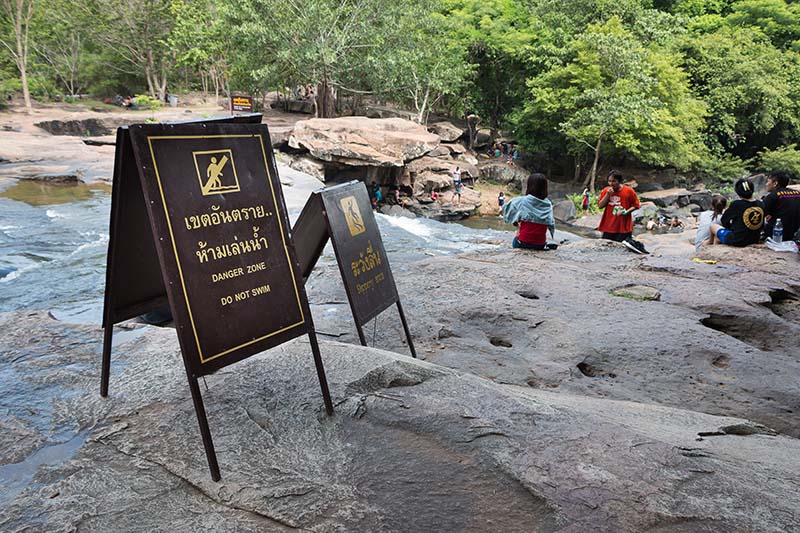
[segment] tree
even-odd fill
[[[216,102],[219,102],[220,90],[229,93],[230,65],[227,58],[236,53],[230,49],[227,37],[228,29],[220,11],[215,4],[207,0],[171,0],[170,12],[176,21],[168,39],[168,46],[176,52],[177,65],[198,69],[204,94],[208,93],[208,81],[212,82],[214,86]]]
[[[723,26],[715,32],[689,36],[680,44],[684,67],[689,74],[694,93],[709,105],[706,130],[708,147],[717,155],[730,152],[744,158],[751,158],[761,147],[774,148],[797,138],[800,131],[800,56],[791,50],[781,51],[757,33]]]
[[[84,88],[84,81],[81,75],[86,46],[87,31],[85,27],[85,22],[78,17],[73,0],[51,0],[40,8],[38,26],[40,27],[36,35],[34,46],[35,53],[47,66],[51,76],[59,81],[68,95],[75,96],[81,93]]]
[[[12,27],[13,37],[13,44],[4,38],[0,39],[0,43],[9,51],[16,65],[20,75],[24,101],[28,113],[33,113],[28,82],[29,34],[31,21],[33,17],[36,0],[0,0],[3,18],[7,20]]]
[[[384,2],[377,0],[245,0],[232,3],[226,10],[229,26],[235,35],[239,49],[252,65],[250,74],[256,77],[267,75],[282,87],[288,84],[315,84],[317,88],[315,98],[316,116],[329,117],[335,115],[335,91],[344,88],[363,90],[363,87],[348,87],[348,82],[359,79],[353,73],[364,75],[370,50],[377,50],[382,34],[387,28],[384,15]]]
[[[89,8],[79,4],[83,16],[94,22],[92,37],[103,46],[113,49],[120,63],[108,63],[108,67],[119,72],[144,76],[151,97],[163,100],[167,89],[168,76],[175,63],[175,55],[168,45],[168,40],[174,24],[170,9],[170,0],[128,0],[123,7],[114,0],[96,0]]]
[[[392,17],[397,23],[394,30],[384,37],[384,53],[370,53],[369,85],[379,94],[399,103],[412,106],[416,113],[416,122],[426,123],[429,112],[445,97],[458,95],[465,83],[465,78],[471,73],[472,67],[466,60],[464,49],[449,37],[453,30],[452,21],[434,10],[438,2],[434,1],[418,1],[413,4],[402,4],[402,10]]]
[[[702,154],[699,132],[703,124],[704,106],[691,97],[685,77],[665,52],[644,47],[622,24],[618,17],[612,16],[607,22],[590,25],[571,45],[572,57],[562,65],[556,65],[529,81],[531,99],[517,118],[518,133],[526,144],[535,146],[535,139],[540,131],[558,130],[573,153],[590,151],[593,161],[584,183],[594,190],[597,170],[602,151],[607,146],[618,152],[634,156],[642,162],[661,166],[670,165],[688,169]]]

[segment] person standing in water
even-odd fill
[[[553,207],[548,197],[548,181],[545,175],[540,173],[534,173],[528,177],[526,187],[526,195],[514,198],[504,205],[502,211],[504,222],[518,226],[518,232],[512,242],[512,248],[518,248],[540,250],[556,249],[556,245],[548,245],[547,240],[547,232],[554,236],[554,222]]]

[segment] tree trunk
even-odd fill
[[[469,138],[468,145],[469,150],[474,150],[475,143],[477,138],[477,126],[480,120],[478,116],[474,114],[469,114],[466,118],[468,126],[468,134]]]
[[[602,135],[598,137],[598,139],[594,151],[595,151],[593,163],[590,171],[584,184],[584,188],[588,186],[591,193],[595,193],[596,173],[599,159],[602,140]]]
[[[29,24],[32,16],[33,7],[32,2],[23,0],[15,0],[13,4],[11,0],[5,0],[0,5],[8,16],[13,22],[15,38],[15,50],[7,43],[3,41],[2,44],[8,49],[12,56],[20,73],[20,78],[25,106],[29,114],[33,113],[30,95],[27,75],[28,41]]]
[[[203,97],[203,103],[207,102],[208,94],[208,78],[205,72],[201,70],[200,74],[201,78],[201,82]]]
[[[315,98],[316,104],[316,116],[319,118],[330,118],[335,116],[334,97],[332,88],[328,82],[327,76],[323,76],[323,79],[317,84],[317,93]]]

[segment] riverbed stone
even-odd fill
[[[425,127],[414,122],[398,118],[378,119],[371,119],[364,117],[342,117],[329,119],[313,119],[297,122],[287,144],[293,148],[306,150],[316,159],[328,162],[334,162],[349,166],[387,166],[402,167],[408,162],[423,156],[437,147],[440,141],[438,135],[429,133]]]
[[[203,393],[223,477],[217,484],[209,476],[173,330],[147,327],[145,335],[115,348],[110,398],[98,397],[96,369],[73,375],[40,368],[27,376],[76,390],[74,397],[56,406],[54,420],[74,425],[83,443],[70,455],[42,470],[0,510],[0,528],[13,532],[35,525],[40,530],[130,531],[148,529],[282,530],[286,529],[400,531],[494,529],[506,531],[602,529],[631,532],[672,526],[736,530],[782,531],[797,528],[800,443],[746,420],[625,401],[589,398],[540,389],[505,385],[381,350],[327,341],[320,343],[336,412],[331,418],[325,414],[308,341],[299,339],[232,366],[208,379],[209,390]],[[102,334],[97,327],[63,325],[41,314],[0,315],[2,342],[16,341],[15,353],[56,351],[62,367],[95,358]],[[583,368],[588,374],[603,375],[590,359]],[[23,358],[24,368],[36,369],[36,357]]]

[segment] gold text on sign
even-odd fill
[[[371,242],[368,241],[368,245],[365,251],[359,253],[360,258],[357,260],[352,262],[351,267],[354,277],[357,277],[362,274],[368,272],[381,265],[381,258],[380,253],[374,251]]]
[[[238,236],[234,236],[234,242],[225,243],[215,246],[210,246],[205,241],[198,241],[198,250],[195,252],[199,262],[203,263],[256,252],[268,249],[268,242],[266,238],[259,235],[259,227],[253,227],[254,234],[252,238],[239,241]]]
[[[268,217],[274,213],[266,212],[264,205],[259,205],[252,207],[245,207],[226,210],[220,210],[220,207],[212,204],[210,212],[184,217],[184,220],[187,230],[193,230],[212,226]]]

